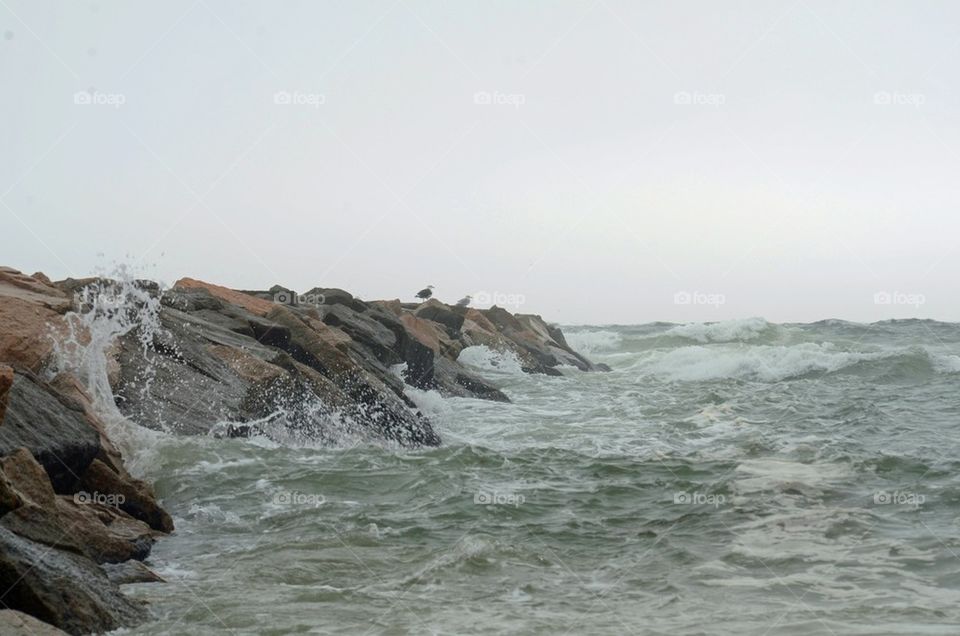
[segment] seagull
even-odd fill
[[[428,299],[432,296],[434,287],[433,285],[428,285],[427,287],[419,291],[416,295],[416,297],[424,300]]]
[[[472,300],[472,295],[468,295],[456,302],[456,306],[461,307],[465,307],[469,306],[469,305]]]

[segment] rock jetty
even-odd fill
[[[300,293],[278,286],[262,291],[240,291],[185,277],[166,290],[149,281],[119,281],[97,278],[53,282],[40,273],[29,276],[9,267],[0,267],[0,633],[98,633],[143,622],[148,609],[123,594],[122,583],[163,581],[143,563],[157,539],[174,530],[173,522],[150,485],[127,472],[121,451],[108,436],[114,420],[176,434],[233,437],[264,435],[288,439],[333,440],[344,434],[407,447],[438,446],[440,435],[408,395],[410,387],[456,397],[509,401],[504,391],[457,362],[464,348],[481,346],[514,355],[526,373],[561,375],[563,366],[586,371],[604,370],[569,348],[561,331],[537,315],[447,305],[435,299],[413,305],[396,300],[364,301],[341,289],[319,287]]]

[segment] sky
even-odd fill
[[[864,321],[915,316],[960,322],[960,3],[950,1],[622,2],[616,0],[469,2],[403,0],[323,2],[0,0],[0,264],[59,278],[110,271],[119,263],[168,284],[185,275],[243,289],[342,287],[365,299],[411,297],[427,283],[447,302],[471,293],[482,307],[493,302],[562,323],[625,324],[655,321],[709,321],[758,316],[779,322],[835,318]]]

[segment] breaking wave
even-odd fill
[[[731,342],[748,342],[757,340],[763,337],[776,335],[781,328],[758,317],[710,323],[690,323],[677,326],[666,331],[663,335],[680,337],[704,343]]]
[[[619,333],[614,331],[602,330],[595,331],[591,330],[582,330],[578,331],[571,331],[565,334],[566,341],[574,350],[583,354],[602,353],[614,351],[619,348],[623,340],[623,336]]]
[[[747,379],[768,382],[774,382],[800,377],[814,373],[831,373],[843,370],[853,371],[857,366],[874,363],[881,364],[883,369],[905,376],[936,372],[943,373],[960,373],[960,356],[937,354],[922,348],[893,349],[874,351],[847,351],[839,349],[831,343],[804,343],[790,346],[759,345],[755,346],[725,347],[695,345],[657,352],[640,360],[636,365],[642,373],[655,375],[670,380],[690,382],[723,379]]]

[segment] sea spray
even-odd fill
[[[132,427],[117,407],[116,400],[110,381],[110,371],[120,338],[132,333],[148,358],[155,337],[162,329],[159,317],[161,288],[151,283],[136,280],[125,265],[114,270],[113,278],[99,278],[77,290],[74,296],[74,310],[65,314],[66,328],[64,333],[51,334],[54,352],[45,373],[49,379],[65,371],[75,375],[90,398],[95,411],[105,423],[112,440],[120,446],[128,458],[143,450],[143,437],[152,435],[139,427]],[[142,391],[147,391],[154,372],[153,365],[148,365],[140,381]]]

